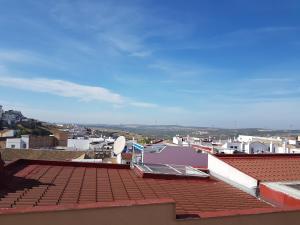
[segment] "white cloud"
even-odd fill
[[[145,108],[155,108],[159,106],[157,104],[142,102],[131,102],[130,104],[133,106]]]
[[[158,105],[151,103],[135,101],[129,98],[123,96],[108,89],[102,87],[83,85],[67,81],[62,80],[58,80],[43,78],[32,78],[32,79],[16,77],[8,76],[0,76],[0,86],[4,86],[18,89],[31,91],[36,92],[47,93],[59,96],[76,98],[82,101],[99,101],[111,103],[115,105],[130,105],[135,107],[146,108],[151,108],[158,107]]]

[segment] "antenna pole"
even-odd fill
[[[141,159],[143,165],[144,163],[144,148],[143,146],[142,152],[142,156]]]
[[[134,167],[134,143],[132,146],[133,150],[132,155],[132,167]]]

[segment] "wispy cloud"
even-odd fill
[[[268,27],[250,28],[246,28],[240,29],[215,36],[210,39],[211,43],[207,46],[212,47],[227,47],[254,43],[263,40],[267,40],[271,38],[273,39],[280,36],[289,35],[293,32],[299,32],[300,28],[299,27],[287,26],[275,26],[273,27]]]
[[[158,105],[153,103],[143,102],[133,100],[127,97],[123,96],[104,87],[84,85],[62,80],[58,80],[43,78],[32,78],[32,79],[16,77],[8,76],[0,76],[0,86],[4,86],[18,89],[30,91],[43,93],[47,93],[59,96],[76,98],[82,101],[100,101],[109,103],[114,104],[125,105],[123,106],[130,105],[135,107],[146,108],[151,108],[158,107]]]
[[[5,63],[9,62],[16,63],[28,63],[41,61],[41,60],[30,52],[28,51],[22,50],[0,49],[0,62],[5,62]]]
[[[101,51],[109,51],[112,49],[120,54],[140,58],[144,58],[153,55],[155,52],[164,48],[155,44],[151,40],[156,39],[165,41],[170,40],[178,42],[191,33],[192,27],[191,23],[185,23],[184,20],[177,21],[168,17],[166,12],[164,12],[164,17],[159,17],[158,12],[145,7],[145,4],[141,4],[137,1],[127,1],[126,3],[121,1],[107,1],[92,1],[74,2],[62,1],[53,5],[50,12],[52,18],[62,26],[75,31],[79,30],[85,33],[88,33],[92,40],[96,41],[95,46],[101,46]]]
[[[154,69],[164,73],[170,77],[170,78],[175,78],[173,79],[180,78],[178,79],[187,78],[185,79],[194,78],[200,76],[207,76],[221,74],[226,73],[231,71],[220,68],[212,68],[207,66],[201,65],[196,65],[189,63],[185,63],[183,62],[179,63],[162,61],[158,61],[154,63],[149,65],[149,69]],[[170,79],[166,81],[169,82],[173,80],[171,79]]]
[[[4,68],[6,70],[12,66],[13,65],[25,65],[42,66],[46,68],[48,68],[65,69],[65,64],[62,60],[58,60],[57,58],[45,54],[41,54],[37,52],[32,50],[20,49],[6,49],[0,48],[0,72],[4,72]]]
[[[172,46],[173,50],[199,50],[208,49],[231,48],[231,47],[247,45],[259,42],[263,40],[268,40],[289,35],[294,33],[295,34],[300,32],[300,27],[294,26],[269,26],[265,27],[243,28],[218,34],[204,39],[198,39],[195,43],[195,40],[187,43],[184,42],[176,46]],[[291,43],[296,45],[297,41],[291,41]]]
[[[133,106],[145,108],[155,108],[160,107],[156,104],[151,103],[139,102],[131,102],[130,104]]]
[[[147,19],[145,19],[145,15],[141,12],[144,10],[136,4],[122,4],[122,2],[116,3],[112,1],[90,2],[80,2],[72,3],[64,1],[66,2],[61,2],[54,5],[51,11],[52,18],[58,22],[61,25],[69,29],[80,30],[87,32],[92,36],[94,40],[98,40],[98,45],[103,46],[102,50],[106,48],[112,48],[122,54],[137,57],[145,57],[152,54],[152,52],[145,42],[145,36],[141,35],[142,30],[146,24]]]

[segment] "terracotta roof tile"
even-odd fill
[[[252,177],[261,181],[275,181],[273,182],[282,181],[287,181],[300,180],[300,155],[294,154],[275,154],[277,155],[269,154],[261,154],[259,155],[238,155],[229,156],[219,155],[218,158]]]
[[[271,206],[221,181],[214,179],[199,180],[181,179],[163,179],[143,178],[135,174],[134,170],[121,168],[114,168],[110,165],[111,168],[98,168],[95,165],[86,167],[82,164],[74,163],[64,164],[61,162],[47,164],[47,163],[32,162],[23,166],[17,171],[13,175],[7,182],[10,185],[0,191],[0,207],[17,208],[41,206],[48,206],[70,204],[79,204],[99,202],[114,202],[124,200],[134,200],[171,198],[175,200],[177,214],[191,214],[206,211],[216,211],[228,209],[238,209],[267,208]]]

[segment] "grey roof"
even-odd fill
[[[144,163],[161,164],[168,164],[183,165],[206,168],[208,164],[208,158],[207,154],[203,153],[198,153],[193,149],[189,147],[171,146],[167,146],[160,152],[155,153],[145,152],[144,155]]]

